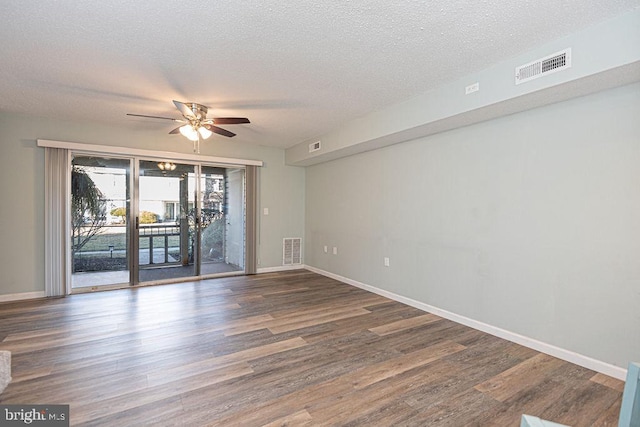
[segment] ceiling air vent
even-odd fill
[[[321,148],[321,141],[317,141],[310,144],[309,145],[309,153],[316,152],[314,151],[319,151]]]
[[[571,67],[571,47],[564,50],[515,68],[515,81],[516,85],[522,83],[535,79],[554,72],[563,70]]]
[[[297,265],[301,264],[302,260],[301,255],[301,238],[283,238],[283,265]]]

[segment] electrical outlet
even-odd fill
[[[337,247],[333,247],[333,255],[337,255],[338,253],[338,249]]]
[[[267,207],[263,208],[263,214],[265,215],[269,215],[269,208],[265,208]]]
[[[479,91],[479,82],[476,82],[470,85],[465,88],[465,95],[468,95],[475,92]]]
[[[325,245],[323,249],[324,251],[324,253],[328,253],[328,246]]]
[[[389,257],[384,257],[384,265],[385,267],[389,267],[390,265],[390,261]]]

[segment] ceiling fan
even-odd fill
[[[199,152],[199,146],[200,138],[207,139],[214,133],[228,137],[234,137],[236,134],[225,129],[221,128],[215,125],[222,124],[239,124],[250,123],[248,118],[233,117],[213,118],[207,118],[208,107],[200,104],[189,102],[184,103],[174,100],[173,103],[183,116],[182,119],[127,113],[130,116],[159,119],[168,120],[184,124],[170,131],[169,134],[181,134],[194,142],[194,151]]]

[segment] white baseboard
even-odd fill
[[[306,268],[307,267],[301,264],[299,265],[286,266],[266,267],[262,268],[258,268],[257,271],[258,274],[265,273],[279,272],[286,271],[297,270]]]
[[[38,291],[36,292],[32,292],[20,293],[0,295],[0,302],[5,302],[23,300],[29,299],[44,298],[46,293],[43,291]]]
[[[497,327],[447,311],[431,305],[356,281],[339,275],[306,265],[305,268],[313,272],[374,293],[450,320],[495,336],[524,346],[592,370],[624,381],[627,374],[626,369],[565,349]]]

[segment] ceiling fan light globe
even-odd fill
[[[189,124],[183,126],[179,129],[181,134],[186,137],[190,140],[194,142],[198,140],[198,132]]]
[[[198,131],[202,137],[204,139],[208,139],[212,134],[212,132],[208,129],[203,126],[199,127]]]
[[[171,162],[161,162],[157,165],[160,170],[165,171],[172,171],[176,169],[176,164]]]

